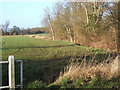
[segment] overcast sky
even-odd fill
[[[38,27],[42,26],[41,21],[42,17],[43,19],[44,13],[44,8],[48,7],[52,7],[54,2],[47,1],[45,2],[46,1],[32,2],[23,2],[25,1],[20,2],[16,2],[12,1],[14,2],[0,2],[1,6],[0,7],[1,11],[0,9],[0,24],[4,24],[6,20],[10,21],[10,27],[14,26],[15,25],[20,27],[21,28],[26,28],[31,27],[29,28],[34,27]]]

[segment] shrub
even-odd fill
[[[27,85],[26,88],[43,88],[47,85],[41,81],[36,80],[32,82]]]
[[[65,77],[60,81],[61,86],[62,85],[64,85],[68,83],[69,81],[69,79]]]

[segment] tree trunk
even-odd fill
[[[52,39],[55,40],[55,34],[52,26],[51,23],[50,15],[48,13],[48,18],[50,26],[50,30],[52,34]]]
[[[55,40],[55,36],[51,23],[50,26],[52,35],[52,39]]]
[[[86,16],[86,23],[89,24],[88,12],[87,8],[84,4]]]
[[[70,42],[73,42],[73,39],[71,34],[71,30],[70,29],[66,27],[66,29],[68,33],[70,40]]]

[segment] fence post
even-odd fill
[[[21,78],[20,84],[21,82],[21,88],[23,88],[23,61],[22,61],[20,66],[21,72],[20,77],[21,75],[20,79]]]
[[[15,88],[15,67],[14,60],[14,56],[10,56],[8,57],[9,65],[9,84],[10,88]]]

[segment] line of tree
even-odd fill
[[[49,33],[50,33],[53,40],[66,40],[72,42],[78,43],[82,45],[92,46],[97,48],[101,48],[109,50],[120,50],[120,43],[119,45],[120,37],[120,33],[118,29],[118,24],[119,26],[120,21],[118,18],[118,13],[120,13],[120,8],[118,9],[119,4],[120,6],[119,2],[57,2],[52,9],[51,11],[50,8],[47,8],[43,11],[45,11],[44,19],[43,17],[42,23],[44,23],[44,26],[49,28]]]
[[[0,25],[0,26],[1,35],[20,35],[33,34],[45,33],[46,32],[47,34],[47,28],[43,27],[29,28],[26,29],[22,28],[21,29],[17,26],[12,26],[14,27],[10,28],[9,27],[10,22],[8,21],[6,21],[5,24]]]

